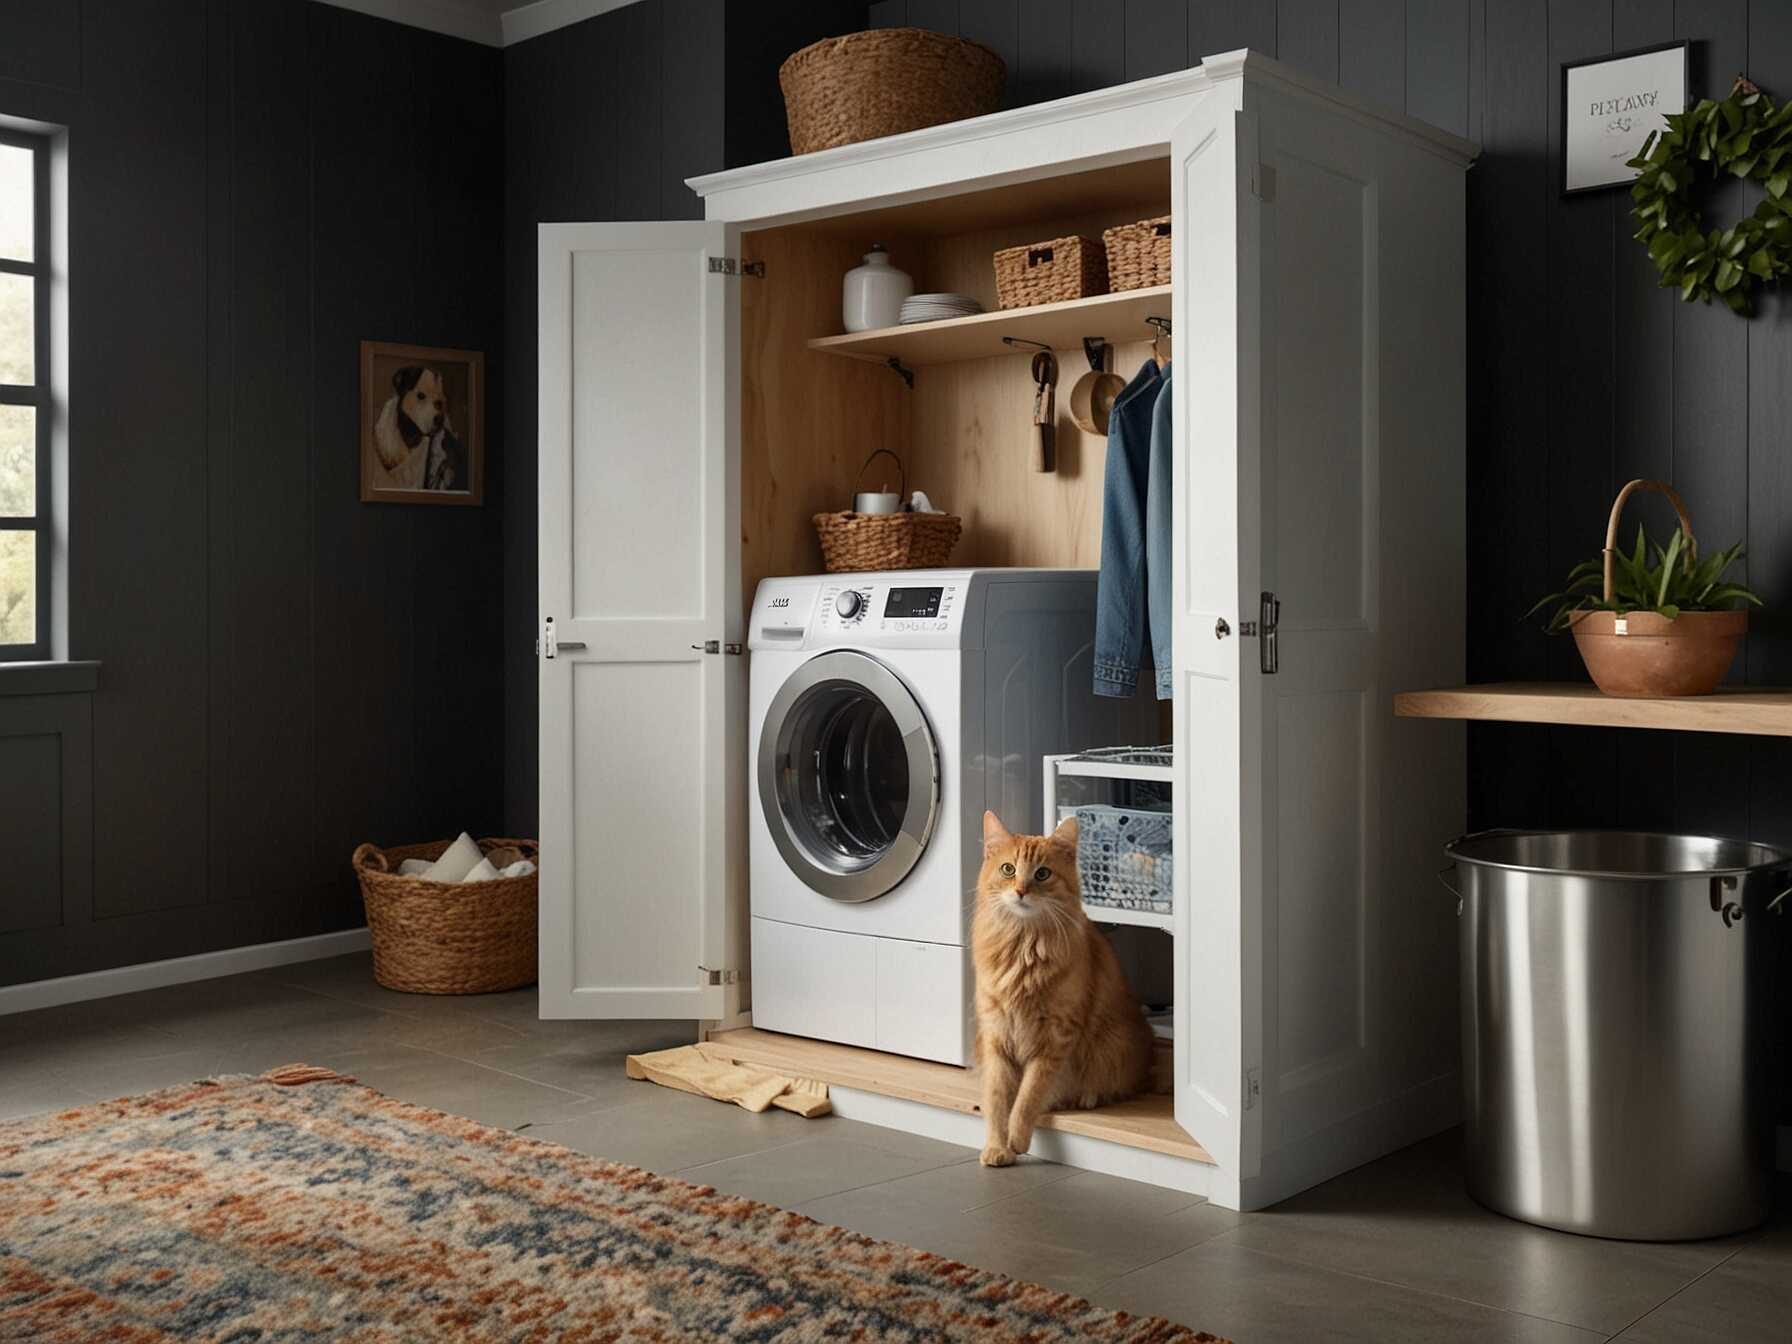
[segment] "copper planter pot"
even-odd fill
[[[1600,691],[1613,697],[1644,698],[1696,696],[1713,693],[1728,671],[1747,628],[1747,611],[1685,612],[1672,619],[1650,612],[1629,612],[1623,618],[1627,633],[1617,634],[1618,617],[1612,612],[1594,611],[1576,617],[1571,629],[1587,670]]]

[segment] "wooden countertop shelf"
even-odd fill
[[[1005,346],[1002,337],[1012,336],[1051,345],[1055,349],[1080,350],[1083,336],[1100,336],[1112,343],[1150,339],[1153,333],[1145,320],[1148,316],[1170,317],[1171,286],[1162,285],[1039,305],[808,340],[809,350],[882,363],[893,356],[911,368],[1001,355],[1034,353],[1032,347]],[[1063,380],[1064,396],[1075,375]]]
[[[1486,684],[1401,693],[1394,697],[1395,714],[1402,717],[1434,718],[1633,728],[1792,737],[1792,688],[1726,687],[1709,696],[1666,699],[1636,699],[1608,697],[1589,684],[1512,682]]]

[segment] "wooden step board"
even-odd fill
[[[829,1084],[975,1114],[980,1111],[978,1082],[970,1070],[864,1049],[747,1028],[715,1032],[699,1047],[707,1054],[734,1063],[759,1065],[783,1074],[816,1079]],[[1211,1156],[1175,1122],[1172,1096],[1159,1092],[1093,1110],[1055,1112],[1042,1117],[1040,1126],[1212,1165]],[[1160,1049],[1158,1080],[1165,1081],[1168,1047]]]

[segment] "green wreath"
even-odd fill
[[[1792,271],[1792,102],[1779,106],[1755,85],[1739,75],[1728,97],[1720,102],[1705,98],[1685,112],[1666,116],[1667,130],[1652,133],[1630,165],[1640,171],[1631,191],[1638,229],[1634,237],[1645,244],[1661,278],[1660,286],[1678,288],[1683,301],[1722,299],[1734,312],[1749,314],[1751,291]],[[1729,228],[1704,231],[1702,217],[1690,198],[1698,179],[1725,175],[1761,183],[1766,193],[1753,213]]]

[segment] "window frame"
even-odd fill
[[[50,650],[52,534],[52,429],[53,411],[51,362],[51,142],[49,137],[0,126],[0,144],[26,149],[32,154],[33,209],[31,262],[0,257],[0,273],[32,276],[34,353],[33,383],[29,385],[0,384],[0,405],[25,405],[35,409],[35,517],[27,518],[0,516],[0,531],[29,531],[35,534],[35,640],[27,644],[0,644],[0,663],[48,660]]]

